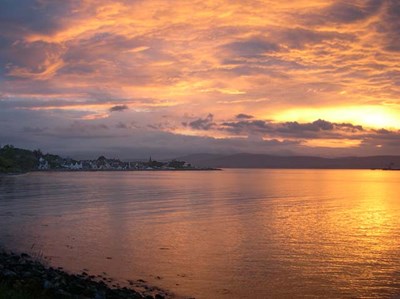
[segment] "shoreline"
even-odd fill
[[[38,170],[33,170],[22,172],[13,172],[9,173],[5,172],[0,172],[0,176],[9,176],[26,174],[31,173],[42,173],[61,172],[59,173],[68,172],[179,172],[183,171],[187,172],[192,171],[222,171],[222,169],[220,168],[199,168],[197,169],[79,169],[75,170],[69,169],[60,169]]]
[[[220,168],[194,168],[192,169],[189,168],[185,169],[60,169],[38,170],[33,170],[28,172],[161,172],[192,171],[222,171],[222,169]]]
[[[130,287],[122,286],[108,277],[106,273],[95,275],[90,275],[84,271],[78,274],[74,274],[64,270],[62,267],[54,268],[50,266],[42,259],[35,258],[26,253],[17,253],[0,247],[0,298],[21,298],[32,299],[37,298],[54,299],[58,298],[73,299],[118,299],[165,299],[176,298],[173,294],[168,292],[146,284],[144,280],[128,280],[126,284]]]

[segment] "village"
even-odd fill
[[[24,173],[32,171],[117,171],[172,170],[219,170],[215,168],[203,168],[194,166],[191,164],[177,159],[173,159],[168,161],[159,161],[155,160],[150,156],[147,161],[133,160],[135,161],[123,161],[117,158],[108,158],[101,156],[96,159],[87,159],[81,160],[70,158],[65,158],[55,154],[48,153],[44,154],[41,150],[32,150],[14,147],[13,145],[6,145],[0,148],[0,173]]]
[[[52,170],[91,171],[134,170],[193,170],[197,169],[190,164],[183,161],[173,160],[165,162],[161,162],[154,160],[150,157],[147,162],[139,161],[129,162],[125,162],[115,158],[111,159],[101,156],[95,160],[76,160],[68,158],[62,158],[58,156],[53,156],[47,155],[39,158],[38,170]]]

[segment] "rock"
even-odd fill
[[[43,284],[44,289],[49,289],[53,288],[53,285],[50,281],[46,280],[45,280]]]
[[[102,278],[106,281],[101,280],[101,275],[96,276],[88,274],[87,268],[81,274],[73,275],[64,272],[61,267],[56,268],[46,267],[38,261],[31,260],[32,258],[25,254],[17,254],[2,252],[0,248],[0,280],[10,284],[13,289],[32,291],[48,295],[48,298],[73,299],[165,299],[165,293],[155,295],[159,290],[146,285],[146,281],[142,280],[136,281],[128,280],[130,286],[138,285],[148,290],[146,296],[142,295],[135,291],[126,287],[122,287],[119,283],[110,278]],[[104,282],[109,281],[109,286]],[[109,288],[112,283],[114,288]],[[156,278],[161,279],[161,277]]]
[[[70,298],[71,296],[72,295],[68,292],[62,289],[57,289],[55,292],[56,294],[66,297]]]
[[[103,291],[97,291],[95,294],[95,295],[94,299],[106,299],[105,292]]]
[[[72,283],[69,287],[69,291],[74,294],[81,294],[85,289],[85,287],[79,283],[77,282]]]
[[[12,277],[16,277],[17,275],[14,271],[8,270],[4,270],[2,273],[4,277],[10,278]]]
[[[27,278],[32,277],[32,273],[28,271],[24,272],[23,271],[22,276],[23,278]]]

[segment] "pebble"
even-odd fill
[[[6,270],[2,272],[2,275],[6,277],[14,277],[18,275],[14,272],[9,270]]]
[[[51,267],[47,268],[42,264],[34,260],[27,254],[22,254],[18,255],[11,253],[5,252],[0,249],[0,279],[1,283],[13,288],[31,293],[39,293],[46,292],[47,297],[52,299],[59,298],[71,299],[76,298],[115,299],[165,299],[166,293],[162,292],[154,295],[154,291],[158,292],[160,291],[145,285],[144,288],[151,290],[153,295],[146,294],[141,294],[136,291],[125,287],[121,288],[118,284],[114,283],[114,288],[110,288],[105,282],[94,280],[95,276],[90,275],[84,270],[80,275],[74,275],[64,272],[60,267],[56,269]],[[128,281],[130,285],[133,285],[133,281]],[[111,282],[112,278],[107,280]],[[104,276],[107,273],[103,272]],[[140,280],[144,283],[146,281]]]
[[[49,289],[53,288],[53,286],[51,282],[47,280],[45,280],[43,286],[45,289]]]

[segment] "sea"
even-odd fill
[[[131,280],[142,280],[149,284],[169,291],[179,298],[400,298],[400,172],[376,170],[301,170],[279,169],[224,169],[220,171],[143,171],[87,172],[40,172],[0,177],[0,246],[46,259],[49,265],[77,273],[84,271],[94,275],[104,273],[121,283]]]

